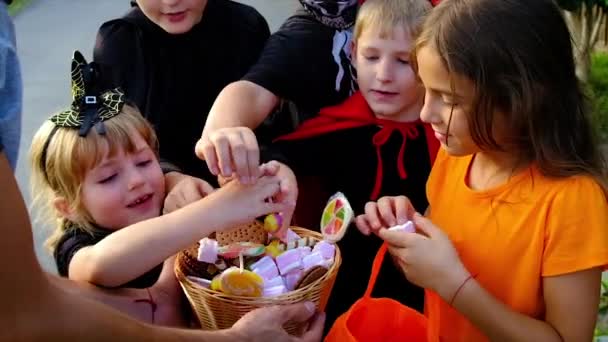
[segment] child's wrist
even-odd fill
[[[449,303],[451,302],[454,295],[463,284],[468,281],[467,279],[471,277],[471,273],[463,266],[453,271],[446,279],[443,283],[439,285],[435,291],[443,300]]]

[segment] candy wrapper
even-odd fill
[[[332,243],[335,243],[341,240],[353,219],[354,215],[353,211],[346,197],[340,192],[338,192],[330,198],[323,212],[321,220],[321,232],[325,240]]]

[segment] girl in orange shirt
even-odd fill
[[[431,124],[442,145],[427,184],[429,207],[425,218],[416,213],[406,197],[386,197],[366,205],[365,214],[357,218],[358,227],[376,231],[386,242],[408,279],[426,289],[426,313],[429,320],[429,341],[591,341],[597,315],[601,272],[608,264],[608,212],[606,172],[588,121],[584,95],[576,77],[569,32],[557,4],[550,0],[445,0],[432,11],[417,41],[413,60],[426,90],[421,119]],[[416,233],[393,232],[384,228],[412,219],[418,228]]]

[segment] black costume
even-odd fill
[[[169,162],[188,174],[203,178],[215,183],[204,162],[195,157],[194,148],[201,135],[209,111],[215,99],[222,89],[231,82],[239,80],[256,61],[269,34],[269,28],[264,18],[252,7],[227,0],[209,0],[203,13],[201,21],[188,32],[180,35],[171,35],[148,19],[139,8],[133,7],[124,17],[104,23],[99,30],[93,58],[104,69],[104,88],[119,86],[125,91],[127,98],[135,104],[146,118],[153,124],[159,139],[161,162]]]

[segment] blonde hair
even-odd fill
[[[46,242],[47,247],[53,251],[64,232],[68,220],[57,211],[53,204],[54,198],[63,197],[69,203],[71,211],[75,213],[72,222],[92,235],[97,229],[93,224],[90,216],[81,201],[81,188],[87,172],[100,163],[105,156],[106,146],[109,158],[113,156],[119,151],[134,152],[135,148],[132,138],[134,132],[138,133],[148,144],[152,150],[158,153],[158,142],[154,131],[150,125],[135,108],[125,105],[120,114],[103,122],[105,129],[105,135],[100,135],[94,127],[85,138],[78,135],[78,129],[58,127],[53,135],[55,124],[48,120],[43,124],[34,136],[30,150],[31,176],[31,188],[34,205],[40,210],[41,218],[48,219],[55,222],[55,228],[53,233]],[[45,155],[44,150],[48,140]]]
[[[371,27],[377,30],[381,33],[381,37],[391,36],[395,27],[402,27],[415,39],[425,18],[432,8],[432,6],[429,0],[367,0],[363,4],[358,12],[355,24],[353,41],[357,42],[363,31]]]

